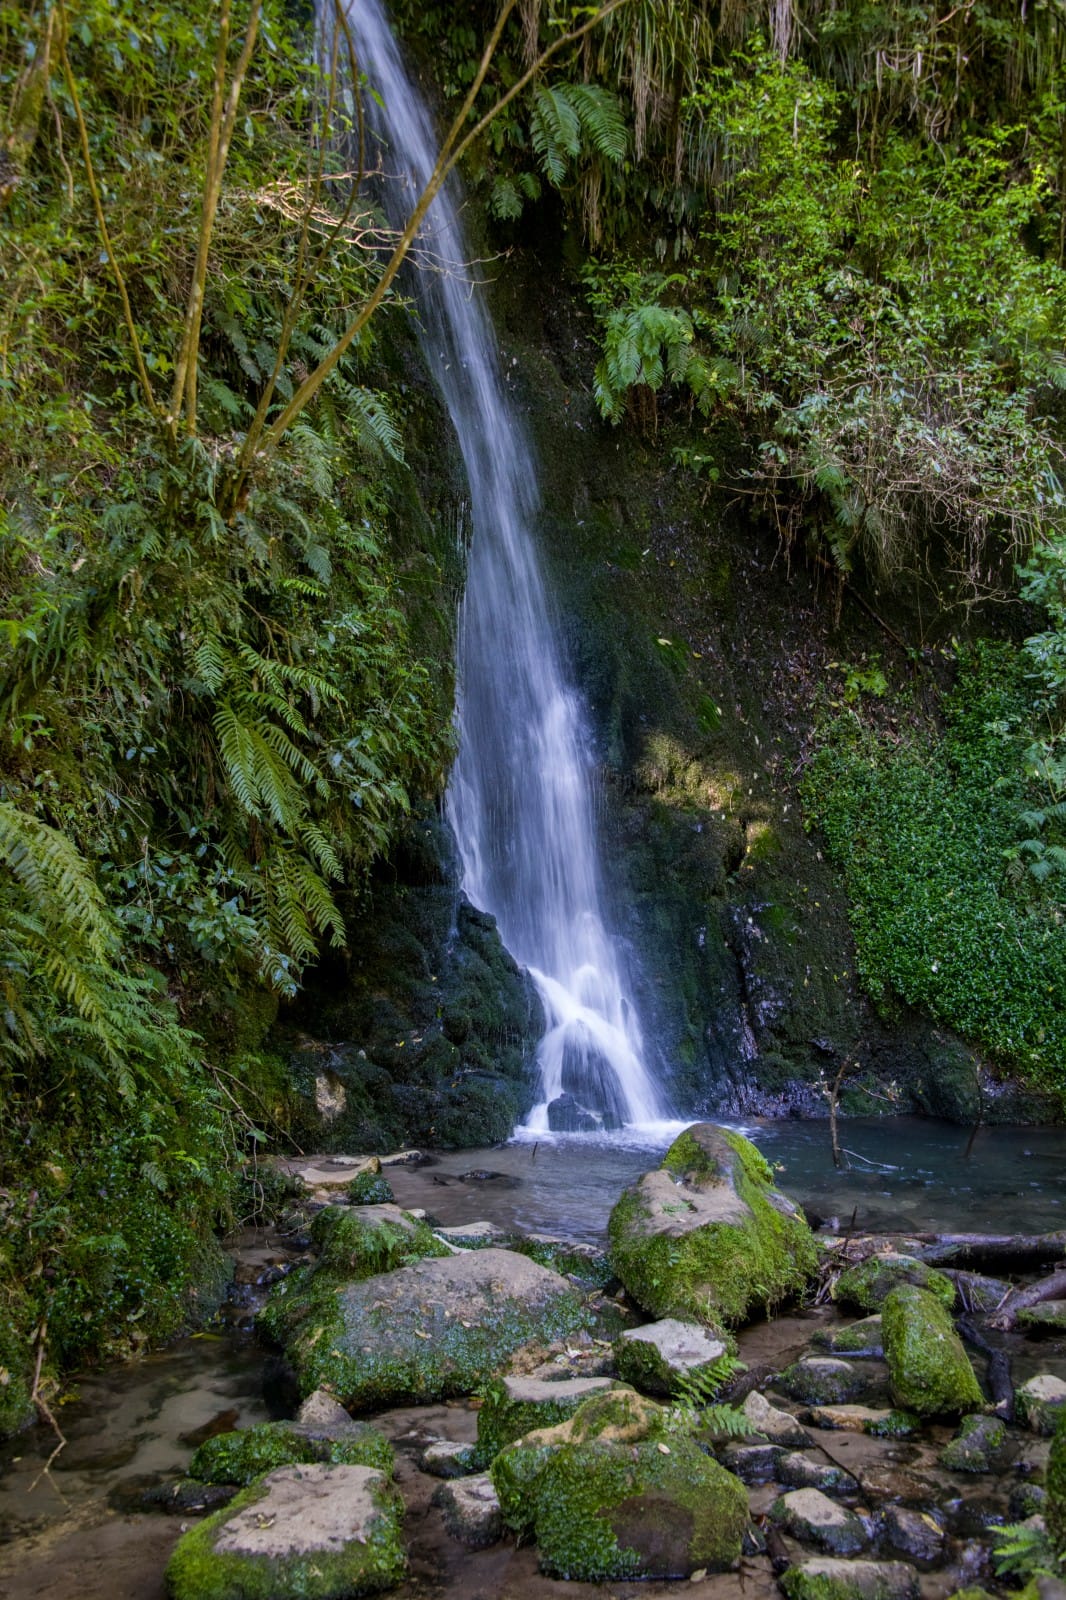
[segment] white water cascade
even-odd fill
[[[470,489],[472,532],[459,631],[456,714],[459,749],[447,792],[447,814],[459,844],[463,889],[476,906],[493,914],[507,949],[530,972],[543,1004],[547,1026],[538,1048],[539,1100],[519,1136],[537,1137],[552,1131],[650,1133],[665,1115],[646,1065],[640,1022],[628,993],[620,944],[606,927],[594,815],[595,771],[579,698],[565,676],[530,528],[538,506],[537,463],[504,384],[495,336],[469,267],[453,178],[432,204],[418,247],[436,270],[422,272],[415,287],[424,351],[455,429]],[[404,221],[433,170],[438,141],[428,109],[409,76],[379,0],[349,0],[348,13],[360,68],[372,92],[364,95],[364,110],[381,143],[383,202],[394,225]]]

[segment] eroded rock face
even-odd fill
[[[749,1141],[712,1123],[699,1123],[685,1131],[668,1150],[659,1169],[646,1174],[624,1193],[612,1213],[608,1229],[615,1269],[629,1293],[652,1315],[694,1318],[717,1329],[742,1322],[752,1308],[770,1306],[802,1288],[817,1264],[813,1236],[795,1206],[773,1188],[770,1168]]]
[[[182,1536],[167,1567],[166,1583],[173,1600],[341,1600],[386,1589],[401,1581],[406,1565],[401,1539],[402,1502],[382,1472],[359,1466],[302,1465],[278,1468],[236,1497],[231,1504]]]
[[[309,1281],[300,1305],[290,1307],[287,1352],[304,1393],[325,1385],[352,1409],[422,1402],[472,1392],[498,1371],[517,1350],[534,1339],[546,1344],[576,1332],[585,1323],[582,1303],[565,1279],[517,1253],[492,1248],[421,1261],[341,1287],[331,1275]]]

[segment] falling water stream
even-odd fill
[[[460,617],[456,709],[458,752],[447,794],[447,814],[458,842],[464,890],[474,904],[494,915],[506,948],[530,971],[543,1005],[546,1027],[538,1049],[539,1099],[520,1134],[537,1137],[549,1131],[653,1133],[667,1113],[650,1073],[620,941],[607,924],[594,814],[595,766],[579,696],[567,678],[531,531],[538,507],[537,462],[503,380],[495,334],[470,267],[454,177],[434,202],[418,246],[436,270],[421,273],[416,286],[424,352],[455,429],[469,488],[472,523],[466,590]],[[403,223],[434,169],[438,137],[428,109],[408,73],[379,0],[356,0],[348,12],[361,68],[372,92],[363,101],[381,144],[383,202],[394,225]]]

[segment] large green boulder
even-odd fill
[[[304,1287],[301,1301],[290,1309],[285,1330],[286,1351],[304,1395],[322,1386],[353,1410],[429,1401],[474,1392],[500,1371],[520,1348],[534,1342],[545,1345],[572,1335],[585,1325],[586,1313],[581,1299],[565,1279],[517,1253],[492,1248],[414,1262],[394,1271],[350,1283],[339,1282],[332,1273],[316,1273]]]
[[[166,1569],[166,1587],[171,1600],[345,1600],[378,1592],[399,1583],[405,1572],[405,1557],[401,1539],[402,1501],[384,1474],[367,1467],[317,1464],[281,1467],[242,1492],[226,1507],[187,1532],[177,1544]]]
[[[670,1411],[629,1389],[618,1387],[585,1401],[567,1421],[532,1432],[499,1452],[490,1469],[505,1521],[521,1533],[531,1534],[538,1546],[542,1568],[552,1576],[590,1582],[630,1578],[685,1577],[702,1568],[710,1571],[727,1569],[739,1558],[748,1512],[746,1492],[739,1480],[696,1446],[692,1439],[672,1428]]]
[[[708,1122],[689,1127],[671,1146],[658,1169],[646,1174],[622,1194],[609,1219],[609,1237],[614,1268],[631,1296],[652,1316],[692,1318],[717,1328],[743,1322],[753,1309],[766,1309],[802,1289],[817,1267],[816,1242],[796,1206],[773,1188],[771,1169],[753,1145],[741,1136]]]
[[[882,1315],[885,1355],[895,1404],[922,1415],[955,1415],[980,1409],[985,1400],[969,1360],[945,1307],[927,1290],[903,1284],[892,1291],[884,1303]]]

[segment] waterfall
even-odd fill
[[[433,202],[418,248],[434,265],[408,287],[417,296],[423,350],[455,429],[469,487],[472,527],[466,586],[459,621],[456,719],[459,748],[447,791],[447,815],[458,842],[463,889],[476,906],[493,914],[506,947],[531,974],[545,1010],[545,1031],[538,1048],[539,1099],[521,1133],[608,1132],[656,1125],[665,1114],[647,1067],[639,1018],[629,995],[622,949],[607,924],[594,816],[595,766],[581,701],[563,669],[555,623],[531,535],[538,504],[536,460],[505,384],[493,329],[472,275],[459,217],[460,196],[455,176]],[[431,115],[406,68],[379,0],[349,0],[348,13],[359,62],[371,92],[363,97],[366,114],[380,142],[383,203],[393,224],[402,224],[432,172],[438,143]]]

